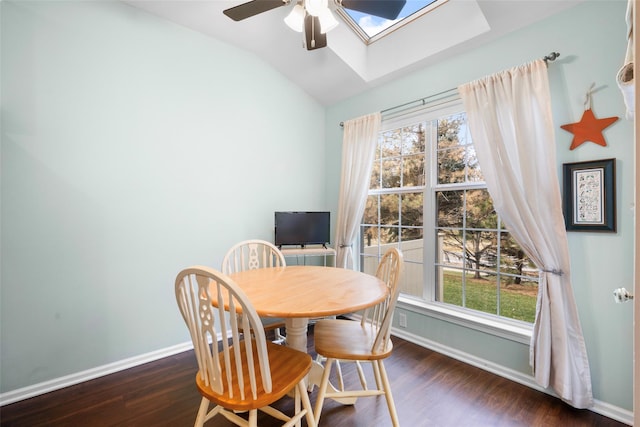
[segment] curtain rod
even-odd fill
[[[412,104],[419,103],[425,104],[427,100],[443,95],[447,95],[451,92],[457,91],[457,88],[451,88],[422,98],[404,103],[396,106],[381,110],[381,114],[382,114],[408,106]],[[557,52],[552,52],[542,58],[547,66],[549,62],[556,60],[561,54]],[[344,122],[340,122],[339,125],[340,127],[344,127]]]

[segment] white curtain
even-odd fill
[[[341,182],[336,227],[336,267],[353,269],[354,263],[354,256],[353,247],[357,234],[359,225],[364,212],[377,140],[382,115],[378,112],[344,122]]]
[[[633,24],[634,6],[634,0],[628,0],[628,3],[625,17],[627,26],[627,48],[624,63],[622,67],[618,72],[616,77],[618,85],[621,91],[626,108],[625,118],[628,120],[634,120],[635,104],[635,91],[634,64],[635,60],[634,55],[635,48],[634,47]]]
[[[469,127],[480,165],[496,210],[515,239],[541,270],[535,320],[530,349],[530,361],[537,383],[544,387],[551,387],[565,401],[577,408],[590,407],[593,403],[590,373],[587,355],[571,284],[569,251],[564,223],[557,171],[555,141],[546,64],[542,59],[532,63],[496,74],[458,87],[468,116]]]

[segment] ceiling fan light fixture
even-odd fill
[[[328,10],[328,0],[305,0],[305,7],[308,13],[314,17],[318,17],[326,10]]]
[[[304,28],[304,24],[305,10],[300,2],[298,2],[284,20],[284,21],[288,27],[297,32],[303,32]]]
[[[327,33],[338,25],[338,21],[337,20],[329,8],[327,8],[318,16],[320,23],[322,33]]]

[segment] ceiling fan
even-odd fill
[[[296,4],[285,20],[288,26],[297,31],[305,33],[306,50],[314,50],[327,46],[326,33],[338,24],[328,8],[328,0],[297,0]],[[392,20],[397,18],[405,4],[407,0],[332,0],[340,7]],[[236,21],[242,20],[276,8],[289,5],[292,0],[253,0],[222,11],[225,15]]]

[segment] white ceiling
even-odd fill
[[[302,47],[302,36],[288,28],[283,21],[293,5],[278,8],[238,22],[232,20],[223,14],[223,10],[245,2],[244,0],[122,0],[127,3],[173,22],[205,34],[256,54],[324,105],[330,105],[388,81],[397,78],[446,58],[474,48],[496,38],[579,4],[586,0],[449,0],[431,12],[417,19],[410,24],[367,46],[343,23],[327,34],[327,47],[309,52]]]

